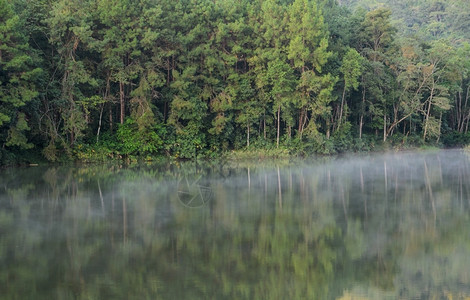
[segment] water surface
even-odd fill
[[[378,154],[317,160],[219,164],[188,163],[159,166],[136,166],[127,168],[115,166],[20,168],[0,171],[0,299],[463,299],[470,296],[470,157],[460,150],[423,153]]]

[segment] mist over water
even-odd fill
[[[269,161],[222,164],[187,163],[158,166],[139,166],[126,168],[111,166],[28,168],[0,170],[0,299],[445,299],[470,297],[470,155],[458,150],[432,152],[355,155],[325,159],[296,161]]]

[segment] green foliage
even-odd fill
[[[159,154],[164,148],[163,136],[164,138],[166,131],[161,125],[155,125],[142,129],[140,129],[137,122],[131,118],[127,118],[124,124],[119,127],[117,131],[117,140],[119,143],[118,150],[123,155],[142,155],[142,156]]]
[[[24,112],[26,104],[32,101],[37,97],[39,93],[36,86],[37,81],[42,72],[37,66],[38,60],[30,46],[25,25],[18,14],[14,11],[14,7],[10,1],[0,0],[0,144],[9,147],[16,147],[19,149],[29,149],[33,147],[32,143],[28,142],[28,137],[25,133],[30,130],[27,122],[27,118]]]
[[[347,91],[352,88],[357,91],[359,84],[359,78],[362,73],[363,63],[363,57],[354,49],[349,49],[343,58],[342,64],[339,71],[343,74],[345,85],[345,90]]]
[[[345,152],[353,148],[353,137],[351,133],[351,125],[348,121],[340,127],[339,130],[335,131],[331,138],[335,148],[335,151],[339,153]]]
[[[467,147],[467,149],[469,144],[470,146],[470,133],[460,133],[456,131],[450,131],[452,132],[447,132],[443,134],[441,139],[444,146],[449,147]]]
[[[424,142],[433,144],[443,141],[443,133],[458,132],[465,135],[470,127],[470,82],[468,14],[463,0],[448,3],[425,0],[415,3],[403,0],[377,5],[376,1],[330,1],[308,0],[282,1],[267,0],[257,1],[140,1],[138,5],[128,0],[73,1],[15,0],[0,0],[0,146],[13,153],[35,147],[48,159],[55,161],[102,149],[104,157],[162,155],[188,158],[247,148],[286,147],[292,153],[331,153],[374,148],[369,140],[362,142],[363,136],[374,137],[373,141],[421,136]],[[97,146],[103,136],[111,145]],[[347,6],[364,7],[351,13]],[[422,143],[409,138],[405,141]]]
[[[19,147],[23,149],[29,149],[33,148],[34,145],[32,143],[28,143],[27,140],[26,136],[24,135],[24,131],[29,131],[30,129],[25,119],[25,117],[24,113],[19,113],[17,122],[15,126],[10,127],[6,144],[6,146],[15,146]]]
[[[58,158],[58,151],[56,146],[54,143],[50,143],[50,144],[43,148],[42,152],[45,158],[50,161],[53,162],[55,162]]]

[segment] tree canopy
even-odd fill
[[[230,150],[281,148],[301,154],[367,150],[380,146],[398,146],[428,143],[453,146],[469,143],[470,104],[469,99],[470,67],[469,4],[465,1],[444,2],[434,0],[418,1],[401,0],[382,3],[377,1],[277,0],[250,1],[202,0],[192,1],[110,0],[88,1],[0,0],[0,165],[30,159],[28,153],[36,153],[49,160],[126,158],[164,155],[191,159],[199,154],[210,156]]]

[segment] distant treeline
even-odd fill
[[[404,145],[415,144],[462,145],[470,142],[468,131],[470,116],[469,92],[470,86],[470,8],[467,1],[390,1],[390,8],[384,5],[371,6],[365,1],[306,0],[180,0],[0,0],[0,165],[28,159],[29,153],[39,153],[48,160],[73,159],[85,160],[166,155],[189,158],[196,154],[213,155],[229,150],[281,148],[297,153],[332,153],[353,150],[367,150],[378,145]]]

